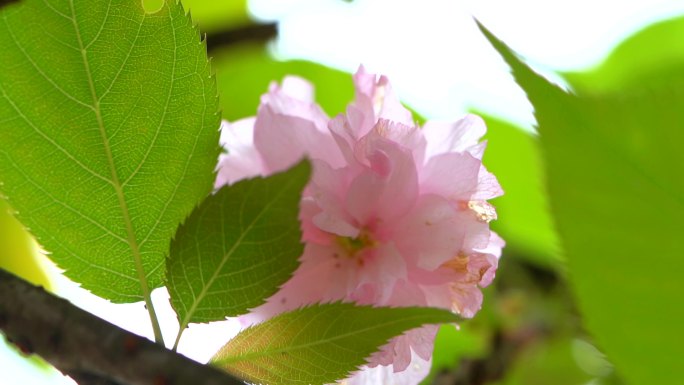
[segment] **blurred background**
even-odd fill
[[[539,71],[562,86],[573,90],[614,91],[632,85],[643,74],[663,70],[684,59],[684,26],[684,3],[680,0],[591,0],[559,1],[527,0],[434,0],[412,1],[382,0],[182,0],[206,38],[218,84],[224,119],[233,120],[254,115],[261,95],[272,81],[278,81],[288,74],[297,74],[316,84],[316,99],[331,117],[342,112],[354,94],[350,75],[362,64],[371,72],[388,75],[397,94],[417,115],[417,119],[455,120],[467,112],[477,112],[487,119],[489,144],[484,163],[499,179],[507,195],[494,201],[500,219],[491,225],[507,242],[494,285],[486,289],[482,312],[456,330],[449,326],[442,327],[436,345],[432,374],[424,384],[578,385],[621,384],[625,383],[585,329],[570,288],[562,253],[549,212],[531,106],[500,58],[476,27],[475,17]],[[61,276],[17,222],[0,206],[0,265],[48,288],[89,311],[141,335],[152,336],[143,304],[113,305],[96,298]],[[0,340],[0,368],[4,369],[1,384],[73,384],[37,359],[26,360]],[[205,361],[237,331],[235,323],[227,322],[189,327],[178,351],[200,361]],[[163,288],[154,293],[166,339],[172,340],[178,327]],[[145,9],[154,10],[163,0],[145,0]]]

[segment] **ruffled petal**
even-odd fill
[[[356,91],[355,106],[364,112],[367,116],[371,116],[370,127],[366,127],[368,132],[378,119],[385,119],[411,126],[414,125],[411,112],[404,107],[394,93],[388,79],[384,76],[377,77],[376,75],[367,73],[364,67],[360,66],[354,77],[354,82]]]
[[[266,174],[267,170],[264,164],[262,157],[253,144],[253,138],[255,118],[248,118],[231,123],[222,120],[221,127],[221,131],[220,142],[227,152],[220,155],[217,168],[217,177],[214,186],[217,189],[225,185],[234,183],[240,180]]]
[[[486,170],[485,166],[481,166],[478,175],[478,185],[476,191],[472,196],[471,199],[476,200],[487,200],[495,198],[500,196],[504,193],[497,179],[493,174]]]
[[[480,139],[486,132],[486,126],[482,118],[476,115],[468,114],[463,118],[453,123],[430,121],[426,122],[423,128],[423,131],[428,143],[426,152],[426,156],[429,158],[436,155],[453,152],[462,152],[467,151],[473,147],[477,146]],[[473,149],[473,155],[481,159],[481,151]]]
[[[330,135],[323,133],[316,128],[315,122],[298,116],[286,115],[278,113],[269,105],[264,105],[260,110],[255,122],[254,135],[254,145],[262,157],[269,174],[282,171],[292,166],[305,156],[315,159],[320,159],[332,164],[342,164],[342,155]]]
[[[460,218],[452,204],[443,197],[436,195],[422,195],[411,212],[403,218],[402,222],[398,224],[394,238],[398,248],[407,260],[411,262],[410,266],[422,269],[433,270],[451,258],[463,248],[464,223],[458,222]]]
[[[430,159],[423,169],[420,176],[420,180],[421,192],[425,194],[437,194],[445,197],[453,201],[467,201],[472,199],[478,192],[478,185],[481,162],[468,153],[445,153],[435,156]]]
[[[431,360],[424,360],[412,351],[410,363],[404,371],[396,372],[392,365],[385,366],[379,365],[372,368],[365,366],[363,367],[349,378],[338,382],[341,385],[414,385],[420,383],[429,373],[431,366]]]
[[[378,221],[389,223],[405,215],[412,207],[418,197],[418,177],[416,167],[411,153],[395,143],[382,138],[378,138],[367,144],[365,150],[365,156],[368,162],[367,168],[353,180],[347,192],[346,204],[350,215],[361,225],[372,226]]]

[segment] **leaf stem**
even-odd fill
[[[84,46],[76,18],[74,7],[73,0],[69,1],[72,14],[72,21],[77,37],[82,58],[93,102],[93,109],[96,116],[99,130],[107,158],[108,164],[111,171],[111,182],[117,196],[126,228],[128,243],[131,249],[141,289],[141,293],[143,297],[149,316],[152,326],[156,342],[161,345],[165,345],[159,323],[151,298],[151,291],[148,285],[136,236],[130,216],[122,185],[119,179],[113,156],[107,136],[101,112],[99,99],[96,92],[89,65],[86,48]]]
[[[188,324],[184,325],[181,324],[175,340],[174,344],[172,348],[172,351],[177,351],[177,348],[182,335]]]

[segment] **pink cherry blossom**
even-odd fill
[[[268,175],[288,168],[305,156],[312,160],[314,175],[302,195],[300,217],[305,245],[300,266],[291,279],[268,302],[240,319],[245,324],[252,324],[306,304],[343,300],[380,306],[431,306],[449,309],[465,317],[473,317],[482,305],[481,288],[492,282],[504,242],[489,229],[489,222],[496,218],[495,208],[486,201],[503,194],[497,180],[481,163],[486,144],[479,141],[487,128],[478,116],[468,115],[456,122],[427,122],[421,129],[395,96],[387,79],[368,74],[362,66],[354,76],[356,96],[344,114],[331,119],[313,102],[313,86],[301,79],[287,76],[281,85],[273,84],[263,97],[256,117],[222,125],[222,141],[228,152],[220,158],[216,187],[257,175]],[[350,384],[387,383],[416,384],[428,373],[437,326],[426,326],[396,337],[370,358],[368,365],[343,383]]]

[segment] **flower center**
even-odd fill
[[[362,229],[358,236],[353,238],[349,237],[337,237],[337,241],[340,246],[344,249],[349,257],[354,257],[362,250],[375,247],[378,243],[372,237],[369,231],[365,229]]]

